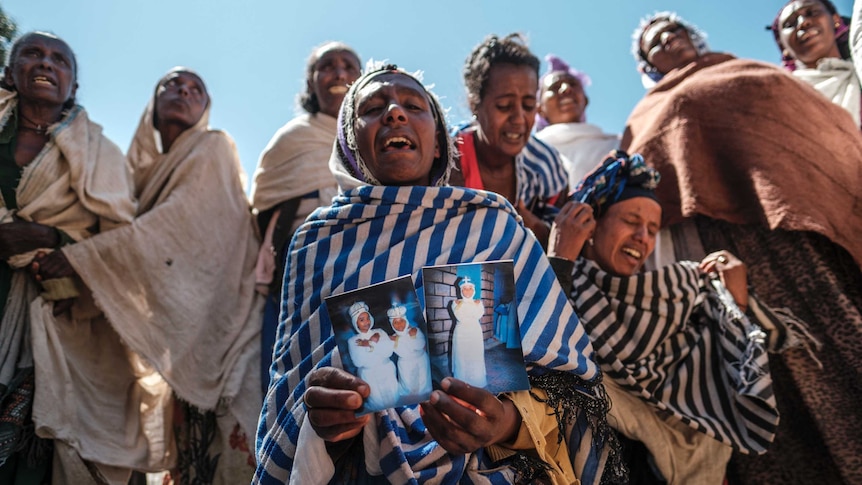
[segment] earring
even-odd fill
[[[594,240],[595,239],[591,238],[587,240],[589,241],[588,242],[589,246],[594,246]]]

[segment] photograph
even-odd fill
[[[361,415],[394,407],[419,403],[428,399],[432,389],[430,362],[427,341],[427,327],[410,275],[329,297],[325,301],[344,369],[366,382],[371,392],[356,415]]]
[[[518,322],[512,261],[489,262],[427,267],[422,270],[423,288],[429,333],[428,337],[433,381],[438,384],[445,377],[450,376],[492,392],[503,392],[529,389],[521,345],[521,337]]]

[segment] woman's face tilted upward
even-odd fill
[[[39,33],[32,33],[21,39],[9,66],[5,70],[5,82],[17,91],[22,102],[38,102],[61,106],[74,96],[77,88],[75,58],[69,46],[62,39]]]
[[[358,150],[368,169],[375,178],[385,185],[405,186],[410,185],[430,185],[430,173],[435,159],[439,157],[441,149],[438,145],[437,124],[433,114],[431,102],[424,88],[410,76],[397,72],[388,72],[376,76],[359,90],[356,95],[354,124]]]
[[[830,15],[826,7],[818,0],[797,0],[790,3],[783,8],[779,16],[778,23],[780,42],[790,55],[805,66],[813,68],[820,59],[831,57],[840,58],[840,54],[835,38],[835,26],[840,20],[839,15]]]
[[[168,123],[179,125],[186,129],[195,125],[201,118],[207,107],[209,100],[207,91],[203,82],[198,76],[189,72],[177,71],[168,75],[160,84],[156,93],[156,128]]]
[[[642,35],[640,48],[645,57],[646,61],[662,74],[666,74],[672,70],[683,66],[695,60],[699,55],[697,50],[692,41],[686,28],[678,23],[663,19],[656,21],[647,27]]]
[[[315,63],[312,75],[308,82],[309,89],[317,98],[321,112],[333,117],[338,117],[338,111],[349,86],[360,76],[361,67],[359,59],[350,51],[343,48],[337,42],[320,48],[318,59]]]

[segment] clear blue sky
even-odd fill
[[[527,34],[532,51],[541,58],[553,52],[593,77],[587,119],[614,133],[622,130],[629,112],[644,93],[630,52],[631,34],[642,16],[660,10],[674,10],[706,32],[712,49],[770,62],[779,60],[770,32],[763,30],[786,0],[594,0],[516,1],[434,0],[429,2],[372,0],[250,0],[245,2],[222,0],[4,0],[3,9],[18,22],[19,31],[50,30],[65,39],[76,53],[79,64],[79,100],[112,140],[125,150],[158,78],[174,65],[188,65],[202,74],[213,98],[211,126],[226,130],[235,138],[246,173],[251,175],[259,155],[275,131],[296,113],[295,96],[304,86],[304,64],[312,47],[326,40],[341,40],[353,46],[363,58],[388,59],[409,70],[424,70],[426,83],[434,84],[453,123],[469,117],[461,75],[462,63],[474,45],[489,33],[505,34],[516,31]],[[853,0],[835,0],[840,13],[849,14]]]

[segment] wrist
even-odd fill
[[[522,420],[520,415],[514,403],[510,399],[501,398],[500,400],[504,408],[504,418],[500,428],[501,431],[492,444],[496,444],[505,443],[513,441],[519,432]]]

